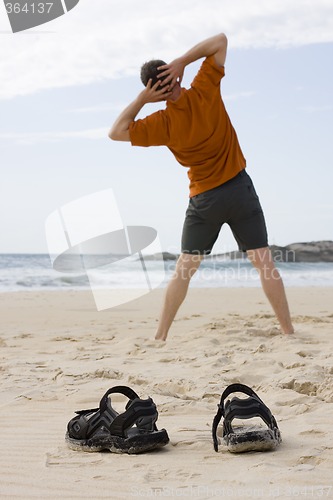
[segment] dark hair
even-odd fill
[[[140,74],[141,80],[144,86],[147,86],[149,79],[152,79],[152,86],[155,85],[158,80],[164,81],[162,80],[167,77],[165,76],[161,78],[158,78],[158,74],[161,72],[157,68],[166,64],[167,63],[162,60],[150,60],[142,65]]]

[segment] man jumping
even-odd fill
[[[223,224],[228,223],[240,249],[244,251],[259,273],[263,289],[285,334],[294,333],[283,283],[268,247],[267,232],[263,212],[252,182],[246,171],[246,161],[240,148],[237,136],[221,98],[220,83],[225,74],[224,68],[227,50],[227,38],[223,33],[203,41],[169,64],[159,60],[152,60],[141,67],[141,80],[146,87],[137,97],[119,116],[110,130],[109,137],[117,141],[129,141],[135,146],[167,146],[181,165],[188,168],[190,197],[182,234],[182,250],[173,275],[168,285],[155,338],[165,340],[176,313],[186,296],[190,280],[198,268],[204,256],[210,254]],[[181,83],[186,66],[201,58],[205,58],[189,89],[181,88]],[[166,108],[141,119],[134,120],[145,104],[166,100]]]

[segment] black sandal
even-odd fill
[[[169,438],[165,429],[158,430],[155,423],[158,417],[156,406],[151,398],[143,400],[131,389],[125,386],[117,386],[108,390],[101,399],[99,408],[77,411],[77,416],[71,419],[67,426],[66,441],[71,449],[92,452],[106,450],[116,453],[122,453],[135,454],[153,450],[169,443]],[[129,398],[124,413],[119,414],[112,408],[109,394],[120,393]]]
[[[269,409],[252,389],[245,385],[241,384],[232,384],[226,388],[222,395],[217,414],[214,419],[212,429],[212,433],[215,451],[218,452],[217,428],[222,416],[224,417],[223,424],[223,433],[222,438],[223,444],[227,446],[228,451],[235,453],[251,451],[266,451],[275,449],[282,442],[281,435],[276,420]],[[249,419],[255,417],[260,417],[268,425],[267,429],[261,426],[253,427],[246,427],[238,426],[233,428],[231,424],[234,418],[243,419]],[[225,403],[226,397],[235,392],[241,392],[247,394],[249,397],[245,399],[235,397]]]

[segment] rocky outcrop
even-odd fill
[[[318,262],[333,262],[333,241],[318,241],[316,242],[309,242],[295,243],[285,246],[271,245],[271,249],[275,262],[309,262],[313,263]],[[224,255],[232,259],[242,258],[243,254],[241,252],[235,251]]]
[[[312,263],[319,262],[333,262],[333,241],[318,241],[316,242],[307,242],[295,243],[285,246],[271,245],[271,249],[275,262],[308,262]],[[144,258],[148,260],[176,260],[179,255],[166,252],[158,253]],[[244,253],[237,251],[227,253],[209,256],[210,259],[219,258],[240,259],[245,257]]]
[[[284,247],[276,245],[271,245],[271,249],[275,262],[333,262],[333,241],[312,241],[307,243],[293,243]],[[216,255],[215,257],[221,257],[231,259],[244,259],[245,254],[241,252],[236,251],[223,254]],[[210,257],[214,258],[214,256]]]
[[[278,247],[284,249],[284,258],[283,262],[333,262],[333,241],[316,241],[318,242],[295,243],[288,245],[285,247]],[[273,254],[274,252],[274,246],[273,248]]]
[[[157,260],[172,261],[177,260],[179,255],[174,254],[167,252],[163,252],[161,253],[157,253],[143,257],[146,259],[144,260]]]

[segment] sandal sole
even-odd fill
[[[113,453],[117,453],[138,454],[154,450],[164,446],[169,443],[169,438],[167,432],[163,429],[157,432],[145,435],[141,435],[136,438],[135,436],[128,439],[116,436],[108,436],[107,438],[96,440],[91,439],[85,440],[77,440],[69,437],[67,432],[65,439],[69,448],[76,451],[95,452],[99,452],[107,450]]]
[[[251,451],[271,451],[276,449],[282,441],[281,436],[279,432],[274,432],[270,429],[262,429],[247,431],[242,430],[242,432],[237,432],[237,428],[235,428],[235,432],[224,437],[223,439],[223,443],[231,453],[241,453]]]

